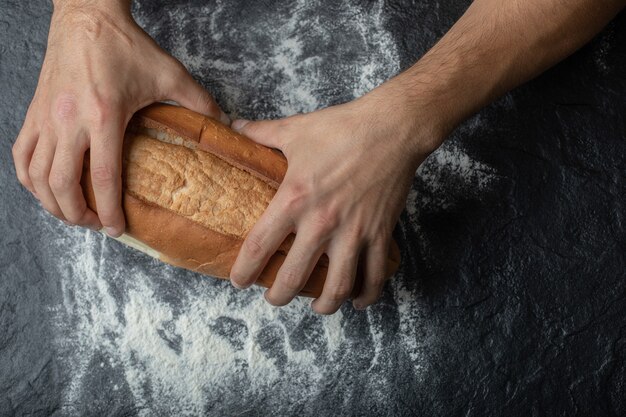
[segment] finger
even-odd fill
[[[26,121],[17,138],[12,148],[12,153],[17,177],[20,183],[32,193],[35,193],[35,189],[29,174],[29,165],[38,140],[39,134],[37,130],[32,127],[28,121]]]
[[[323,252],[323,244],[326,243],[311,230],[302,229],[298,231],[293,245],[290,249],[285,260],[278,271],[276,278],[270,289],[265,292],[264,297],[271,304],[275,306],[282,306],[287,304],[302,290],[309,278],[313,269]]]
[[[251,121],[242,119],[237,119],[232,123],[231,127],[236,131],[246,136],[256,142],[265,146],[282,150],[284,145],[283,138],[286,137],[283,130],[287,125],[286,119],[276,120]]]
[[[84,134],[75,134],[59,139],[51,169],[49,180],[51,189],[64,216],[69,223],[90,227],[95,230],[100,230],[102,226],[96,213],[88,208],[80,184],[80,180],[82,173],[84,155],[89,145],[88,140]]]
[[[184,107],[202,114],[210,116],[218,120],[227,125],[230,125],[230,118],[224,113],[210,93],[199,84],[179,61],[174,60],[171,70],[164,73],[162,83],[164,96],[175,101]]]
[[[256,280],[267,264],[270,258],[277,250],[286,237],[293,231],[294,225],[292,220],[287,216],[281,214],[280,205],[281,196],[277,193],[275,197],[270,203],[265,211],[247,235],[243,243],[236,260],[231,269],[230,276],[231,283],[236,287],[241,289],[252,285]]]
[[[125,226],[125,220],[121,205],[121,165],[124,123],[121,119],[112,120],[98,132],[92,133],[90,148],[90,172],[99,220],[104,227],[107,234],[113,237],[118,237],[123,233]]]
[[[51,190],[49,183],[49,176],[56,148],[56,138],[51,129],[46,129],[45,136],[40,136],[31,159],[28,170],[29,175],[38,198],[44,208],[56,217],[62,220],[66,220]]]
[[[328,252],[329,262],[329,266],[327,275],[321,295],[311,303],[312,310],[320,314],[334,314],[349,297],[354,285],[359,253],[359,246],[355,243],[351,243],[348,239],[341,241],[341,235],[334,240]]]
[[[357,297],[353,299],[353,305],[356,310],[361,310],[374,303],[379,299],[386,281],[386,264],[389,242],[381,239],[368,246],[363,253],[364,258],[363,263],[364,267],[362,288]]]

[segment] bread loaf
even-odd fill
[[[124,139],[122,173],[122,205],[126,220],[126,230],[119,240],[164,262],[214,277],[227,279],[245,236],[262,214],[274,195],[286,172],[287,162],[281,152],[260,145],[215,120],[181,107],[158,103],[147,107],[135,114],[128,125]],[[264,269],[256,283],[265,287],[270,287],[293,242],[293,233],[285,240]],[[300,295],[317,297],[321,294],[328,267],[328,258],[323,254]],[[85,157],[81,184],[89,207],[97,212],[87,153]],[[399,264],[399,250],[394,241],[390,248],[387,266],[388,276],[393,275]],[[358,294],[361,278],[358,270],[357,282],[352,295]]]

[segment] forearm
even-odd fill
[[[434,150],[460,122],[494,99],[560,61],[590,40],[626,4],[623,0],[476,0],[442,39],[412,67],[371,92],[375,96],[395,97],[396,111],[411,121],[409,131],[415,132],[428,124],[431,143],[424,144],[424,138],[419,135],[412,134],[428,150]]]

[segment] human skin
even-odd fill
[[[18,179],[40,202],[43,207],[62,221],[98,230],[104,226],[109,235],[117,237],[124,232],[125,221],[121,205],[121,156],[123,136],[127,123],[134,112],[153,102],[169,99],[198,112],[229,122],[209,93],[194,81],[183,65],[164,51],[133,21],[130,11],[130,0],[59,0],[54,2],[47,48],[37,87],[22,128],[12,150]],[[84,154],[89,147],[90,151],[91,172],[98,213],[88,209],[80,184]]]
[[[625,0],[476,0],[441,40],[412,67],[354,101],[310,113],[272,121],[235,120],[231,126],[259,143],[281,150],[287,158],[289,167],[283,183],[267,209],[249,233],[232,268],[230,279],[234,286],[244,288],[253,283],[268,260],[288,233],[297,232],[295,241],[271,288],[264,293],[269,304],[280,306],[289,303],[305,284],[313,266],[324,251],[329,257],[329,270],[321,296],[311,303],[313,310],[322,314],[333,314],[348,299],[354,284],[356,267],[360,256],[364,271],[362,290],[352,301],[357,310],[377,302],[385,282],[384,269],[392,230],[405,203],[408,190],[417,168],[426,157],[437,148],[460,122],[495,98],[561,60],[584,44],[625,6]]]
[[[305,284],[316,261],[325,252],[329,258],[329,272],[321,295],[310,304],[314,312],[332,315],[350,297],[359,261],[364,271],[362,289],[352,302],[357,310],[377,302],[385,281],[385,264],[392,231],[402,209],[415,171],[461,121],[500,95],[532,77],[569,55],[596,34],[625,4],[625,0],[476,0],[442,39],[412,67],[354,101],[305,114],[269,121],[235,121],[231,126],[261,144],[282,150],[289,163],[287,174],[270,205],[247,236],[231,272],[231,283],[241,289],[253,284],[273,253],[288,234],[295,231],[297,237],[271,288],[263,294],[269,303],[278,307],[289,303]],[[154,101],[171,99],[193,110],[228,121],[212,99],[191,77],[179,62],[165,53],[131,19],[129,1],[68,1],[55,2],[48,45],[38,87],[13,150],[18,180],[38,198],[45,209],[70,224],[112,228],[107,232],[116,237],[124,231],[124,221],[121,206],[121,152],[124,129],[133,112]],[[79,186],[83,154],[89,147],[98,215],[88,209]],[[163,68],[157,75],[151,70],[156,67]]]

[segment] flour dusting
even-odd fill
[[[317,410],[329,395],[341,395],[345,403],[371,404],[373,410],[397,395],[395,388],[399,372],[404,380],[423,382],[429,368],[429,357],[437,343],[437,331],[428,323],[418,292],[401,270],[389,284],[380,303],[360,313],[347,304],[333,316],[317,316],[310,308],[311,299],[298,297],[285,307],[275,308],[264,300],[260,286],[241,291],[233,288],[228,283],[165,265],[100,234],[78,228],[61,227],[50,236],[51,252],[65,254],[56,261],[64,302],[53,311],[58,325],[57,345],[71,380],[64,393],[68,411],[100,389],[131,397],[138,415],[243,415],[252,411],[265,415],[280,409],[289,414],[307,415],[306,410]],[[231,117],[274,118],[317,109],[358,97],[399,72],[399,58],[394,39],[386,30],[382,2],[367,8],[349,2],[333,8],[316,1],[295,0],[261,16],[255,6],[223,1],[152,10],[149,3],[135,3],[134,16],[158,42],[182,61],[192,73],[213,91]],[[419,196],[412,189],[407,206],[412,227],[419,229],[418,209],[427,203],[443,209],[454,202],[454,195],[446,194],[448,180],[455,177],[461,189],[486,186],[491,169],[471,159],[457,144],[446,144],[421,167],[416,176],[426,188]]]
[[[383,2],[379,2],[367,9],[351,2],[343,2],[340,7],[329,8],[327,3],[319,1],[298,0],[287,5],[287,12],[270,11],[263,21],[251,5],[234,5],[224,1],[193,7],[193,11],[182,8],[166,9],[168,35],[160,41],[170,52],[184,63],[190,72],[219,91],[222,105],[233,118],[241,115],[262,118],[275,118],[310,111],[361,96],[399,72],[399,56],[395,42],[384,26]],[[150,21],[139,6],[135,14],[139,24],[150,27]]]
[[[310,299],[298,297],[286,307],[276,308],[266,303],[259,287],[241,292],[210,278],[185,280],[179,269],[167,266],[158,267],[159,276],[155,278],[137,266],[120,264],[110,249],[133,251],[98,233],[76,228],[62,228],[51,241],[51,245],[66,249],[68,255],[58,263],[65,301],[56,312],[59,329],[58,348],[73,371],[66,401],[71,404],[80,400],[88,377],[106,366],[120,371],[125,380],[110,384],[117,391],[120,385],[127,386],[142,414],[171,413],[194,415],[208,411],[212,402],[229,397],[226,391],[235,390],[245,381],[245,397],[261,397],[281,385],[295,392],[308,392],[314,398],[324,386],[324,377],[330,369],[346,366],[342,361],[350,343],[344,328],[349,325],[341,311],[331,316],[316,316],[309,308]],[[382,321],[373,308],[367,313],[372,339],[360,341],[375,353],[370,361],[363,364],[373,379],[383,382],[388,363],[379,356],[386,348],[384,337],[388,323]],[[411,339],[410,326],[405,325],[401,335],[418,377],[423,366],[418,347],[423,342]],[[167,301],[171,295],[158,290],[159,282],[178,282],[178,302]],[[299,326],[308,321],[314,325],[307,325],[306,344],[296,338]],[[400,315],[414,318],[415,312],[405,311]],[[97,359],[103,357],[107,358],[107,364]]]
[[[179,412],[183,415],[200,413],[206,409],[206,400],[215,398],[237,378],[246,378],[252,390],[266,390],[275,385],[285,372],[301,375],[301,380],[291,382],[304,388],[317,385],[322,374],[314,352],[301,349],[294,349],[287,343],[283,343],[285,358],[271,357],[258,340],[266,327],[276,323],[287,340],[290,330],[311,313],[308,305],[309,299],[299,298],[282,309],[274,308],[265,302],[260,289],[254,289],[238,299],[236,291],[207,279],[180,282],[182,308],[178,309],[165,299],[168,294],[159,294],[154,280],[143,271],[135,267],[115,266],[115,259],[102,255],[109,244],[118,245],[103,235],[85,230],[65,228],[54,239],[53,245],[67,246],[68,254],[59,264],[65,298],[64,308],[57,311],[61,333],[58,341],[75,368],[67,400],[71,403],[80,397],[85,374],[93,371],[91,363],[96,354],[108,357],[110,366],[120,368],[138,407],[161,411]],[[317,332],[323,353],[331,360],[342,340],[342,315],[340,311],[337,315],[321,318]],[[165,267],[159,280],[177,280],[177,268]],[[109,262],[111,274],[101,274],[103,262]],[[123,294],[121,299],[114,297],[115,292]],[[224,329],[224,323],[228,323],[230,328]]]

